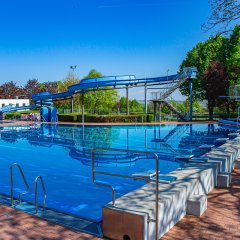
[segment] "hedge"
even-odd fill
[[[146,114],[122,115],[93,115],[85,114],[84,118],[85,122],[107,123],[114,122],[128,122],[126,123],[135,122],[152,122],[153,120],[154,119],[152,114]],[[68,114],[59,114],[58,119],[60,120],[58,121],[69,122],[82,122],[82,115],[78,113],[70,113]]]
[[[28,110],[26,111],[22,111],[14,112],[6,113],[5,118],[6,119],[11,119],[19,117],[20,119],[20,115],[23,114],[30,114],[34,112],[36,113],[40,111],[34,110]]]

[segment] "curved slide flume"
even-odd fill
[[[77,93],[85,93],[83,92],[93,91],[101,89],[105,87],[111,87],[115,89],[121,88],[125,88],[130,86],[134,86],[138,87],[146,85],[148,86],[155,85],[166,84],[172,82],[178,81],[183,79],[194,78],[197,72],[196,68],[192,67],[193,68],[188,68],[184,71],[180,73],[173,75],[151,78],[137,78],[133,75],[114,76],[100,77],[99,78],[83,79],[77,84],[69,86],[67,91],[60,93],[52,94],[49,92],[43,92],[31,95],[34,102],[38,101],[49,100],[60,100],[70,98]]]

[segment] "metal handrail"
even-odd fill
[[[34,185],[35,200],[35,204],[36,214],[38,214],[38,189],[37,185],[39,179],[41,184],[44,194],[43,205],[43,210],[45,210],[46,206],[46,200],[47,194],[45,186],[43,180],[42,176],[38,176],[35,178]]]
[[[155,239],[158,240],[158,225],[159,215],[158,211],[159,205],[158,206],[159,186],[159,159],[157,154],[156,153],[140,151],[128,150],[109,148],[94,148],[91,150],[92,158],[92,179],[93,183],[97,185],[106,187],[111,188],[112,192],[112,201],[113,207],[115,204],[115,190],[113,186],[109,184],[102,183],[95,180],[95,174],[99,174],[111,176],[131,179],[136,180],[136,178],[137,177],[118,174],[109,173],[101,171],[95,171],[95,161],[94,157],[96,151],[107,151],[120,152],[133,153],[141,155],[145,155],[154,156],[156,163],[156,179],[150,181],[156,183],[155,198],[155,220],[151,220],[156,223],[155,228]],[[143,179],[138,179],[141,180],[145,180]]]
[[[26,194],[29,193],[30,189],[24,174],[21,167],[18,163],[15,163],[10,166],[10,194],[11,200],[11,204],[12,206],[14,201],[13,190],[13,167],[17,167],[21,175],[23,180],[26,187],[26,191],[20,194],[19,195],[18,200],[20,204],[21,202],[21,197]]]

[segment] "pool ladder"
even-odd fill
[[[26,191],[23,191],[25,192],[19,194],[18,201],[20,205],[21,203],[21,199],[23,195],[25,195],[30,192],[30,188],[28,183],[26,179],[23,171],[21,167],[18,163],[15,163],[10,166],[10,195],[11,203],[12,207],[14,205],[13,186],[13,169],[16,168],[18,169],[20,173],[26,187]],[[42,176],[38,176],[35,178],[34,185],[35,203],[35,213],[38,214],[39,205],[38,202],[38,182],[40,181],[43,191],[44,195],[43,202],[43,211],[45,211],[46,205],[46,200],[47,194],[46,190]]]

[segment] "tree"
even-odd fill
[[[80,82],[80,79],[76,76],[74,72],[69,72],[66,77],[61,80],[63,81],[59,81],[58,84],[58,92],[63,92],[68,91],[68,87],[72,85],[77,84]],[[62,100],[64,101],[59,101],[57,102],[57,106],[61,108],[70,108],[70,101],[68,100]],[[75,106],[79,106],[79,97],[76,95],[74,95],[73,98],[74,104]]]
[[[17,84],[12,81],[4,83],[0,87],[0,95],[2,99],[13,99],[19,96],[24,95],[24,91],[22,87],[17,86]]]
[[[231,84],[235,84],[240,82],[240,25],[236,25],[232,33],[229,38],[228,45],[227,61],[228,69],[230,77]]]
[[[54,81],[54,82],[47,81],[49,82],[40,83],[39,85],[40,91],[45,92],[49,92],[53,94],[58,92],[58,82]]]
[[[97,110],[103,112],[108,112],[110,108],[111,109],[115,107],[118,97],[118,91],[110,88],[111,87],[105,87],[104,90],[95,90],[91,89],[89,89],[94,91],[85,92],[84,96],[84,101],[86,108],[95,114]],[[93,78],[103,77],[102,73],[95,70],[96,69],[91,69],[88,74],[88,75],[84,77],[84,79]],[[81,98],[83,96],[80,96],[80,100]]]
[[[218,60],[222,62],[226,62],[226,54],[227,42],[227,38],[221,36],[221,35],[217,35],[214,37],[210,37],[207,41],[198,43],[193,49],[188,52],[186,57],[185,59],[180,66],[180,70],[181,70],[185,67],[193,66],[197,68],[198,73],[196,79],[193,80],[193,92],[194,100],[201,100],[205,99],[205,90],[203,86],[202,77],[203,72],[207,69],[210,63],[215,60]],[[189,96],[189,85],[187,81],[186,83],[181,86],[180,90],[183,95]]]
[[[227,89],[229,85],[227,69],[225,65],[216,60],[211,63],[206,71],[204,71],[203,76],[203,84],[206,94],[206,98],[208,102],[209,118],[211,120],[213,120],[213,112],[214,108],[219,100],[219,96],[224,95],[226,95],[226,89]]]
[[[34,78],[29,80],[28,81],[24,87],[24,91],[27,98],[31,99],[32,98],[32,94],[33,94],[37,93],[41,91],[38,80]]]
[[[144,106],[139,103],[136,99],[131,99],[133,100],[129,100],[129,106],[130,112],[143,112],[144,110]],[[126,97],[121,97],[119,102],[120,110],[122,113],[126,113]]]
[[[205,24],[202,25],[202,30],[207,31],[217,28],[217,32],[223,34],[221,33],[226,33],[232,30],[235,23],[236,24],[240,19],[240,1],[238,0],[209,0],[211,7],[211,14],[208,20]]]

